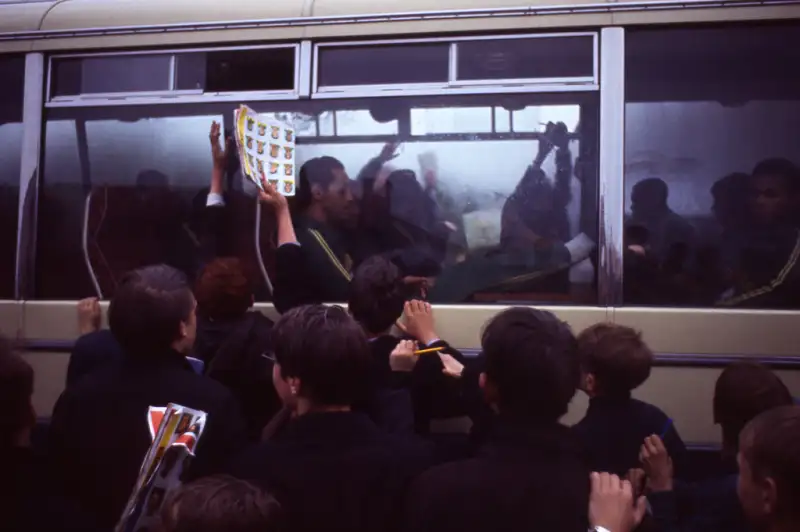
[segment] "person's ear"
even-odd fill
[[[485,372],[480,374],[479,379],[479,385],[483,393],[484,399],[487,404],[494,405],[498,402],[498,398],[499,400],[497,389],[494,383],[488,377]]]
[[[311,195],[314,200],[319,200],[323,197],[323,192],[322,187],[314,183],[311,187]]]
[[[301,382],[299,378],[295,377],[291,377],[285,380],[289,385],[290,392],[293,397],[297,397],[301,389]]]
[[[180,323],[179,331],[179,335],[181,339],[186,338],[188,335],[188,327],[186,322],[182,321]]]
[[[777,502],[777,487],[774,479],[770,477],[766,477],[759,483],[761,494],[761,502],[763,515],[774,516],[776,512]]]
[[[592,373],[584,373],[583,376],[583,389],[586,394],[591,397],[595,395],[597,386],[595,375]]]

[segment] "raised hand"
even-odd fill
[[[641,522],[646,510],[646,501],[644,497],[640,497],[634,502],[633,490],[630,482],[621,480],[617,476],[606,473],[591,473],[591,491],[589,509],[589,516],[590,524],[594,527],[601,527],[613,532],[632,532]]]

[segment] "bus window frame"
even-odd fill
[[[501,35],[483,35],[413,39],[391,39],[360,41],[319,42],[313,44],[312,98],[323,98],[376,97],[385,96],[390,92],[403,90],[405,95],[425,95],[443,92],[454,94],[478,94],[500,92],[538,92],[593,91],[599,90],[599,31],[532,33]],[[556,78],[519,78],[476,80],[457,80],[458,43],[463,42],[530,39],[541,38],[586,37],[593,37],[593,76],[587,76]],[[449,43],[448,82],[410,84],[406,83],[352,85],[337,85],[319,86],[320,50],[325,48],[348,47],[354,48],[381,45],[408,45],[430,43]]]

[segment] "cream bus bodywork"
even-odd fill
[[[800,19],[800,1],[705,0],[616,2],[547,0],[543,2],[503,0],[486,8],[486,0],[442,0],[433,11],[423,0],[287,0],[266,3],[260,0],[239,0],[227,3],[208,0],[121,0],[61,0],[54,2],[0,2],[0,53],[47,54],[51,52],[236,45],[242,43],[318,41],[329,39],[386,39],[531,31],[540,29],[615,28],[637,25]],[[621,234],[623,210],[622,163],[623,119],[614,112],[624,112],[623,84],[622,52],[618,49],[615,56],[601,56],[600,88],[601,110],[601,158],[600,295],[603,305],[590,307],[556,306],[549,308],[578,330],[605,319],[639,328],[660,359],[659,366],[637,395],[657,404],[673,417],[685,440],[692,442],[716,442],[719,438],[711,417],[712,384],[721,370],[720,363],[740,357],[758,357],[786,367],[800,358],[800,313],[788,311],[621,307]],[[0,302],[0,322],[6,334],[15,335],[29,350],[29,358],[37,370],[37,407],[41,414],[48,413],[61,390],[68,356],[64,351],[76,337],[76,302],[20,301]],[[459,348],[478,349],[481,325],[503,307],[496,305],[442,305],[435,309],[440,334]],[[778,370],[795,394],[800,396],[800,371]],[[578,420],[586,406],[585,397],[578,394],[567,420]],[[258,305],[259,310],[273,316],[272,305]],[[601,46],[625,46],[610,39]]]

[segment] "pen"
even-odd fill
[[[670,428],[672,427],[673,421],[672,419],[668,419],[659,437],[663,440]]]
[[[414,351],[414,355],[420,355],[428,353],[437,352],[444,350],[444,347],[433,347],[435,348],[430,348]]]

